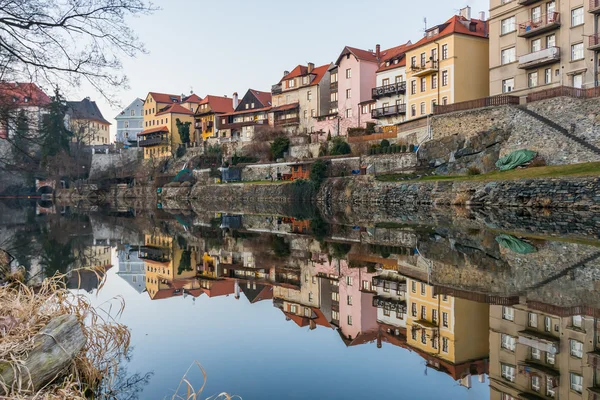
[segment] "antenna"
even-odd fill
[[[424,24],[424,31],[427,31],[427,19],[425,16],[423,20]]]
[[[194,87],[190,86],[190,94],[193,94],[194,93],[193,88]]]

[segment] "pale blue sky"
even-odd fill
[[[132,25],[147,48],[150,54],[123,60],[124,69],[130,80],[130,90],[120,91],[118,96],[125,107],[136,97],[143,97],[150,91],[178,94],[194,92],[203,97],[207,94],[230,96],[235,90],[242,96],[248,88],[266,91],[280,79],[284,70],[288,70],[299,64],[310,62],[321,65],[334,61],[345,45],[373,50],[378,42],[384,48],[396,46],[410,40],[414,42],[422,36],[425,16],[429,27],[443,22],[467,5],[471,6],[473,18],[482,10],[489,14],[489,0],[379,0],[375,2],[354,0],[305,0],[297,2],[270,0],[154,0],[162,9],[153,15],[132,19]],[[114,123],[113,117],[121,110],[111,107],[90,89],[84,87],[68,92],[68,96],[76,98],[87,95],[97,100],[106,118]],[[114,139],[115,128],[113,124],[112,133]]]

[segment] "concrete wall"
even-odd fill
[[[115,168],[118,169],[126,168],[133,169],[132,163],[141,162],[142,155],[141,148],[131,148],[122,150],[120,153],[114,154],[101,154],[97,153],[92,155],[92,160],[90,172],[90,179],[95,179],[101,177],[111,169]]]

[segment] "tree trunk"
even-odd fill
[[[74,315],[64,315],[52,319],[34,338],[34,347],[29,353],[27,358],[17,365],[0,363],[0,395],[5,394],[3,386],[9,387],[9,392],[21,393],[25,391],[36,391],[63,374],[86,344],[86,338],[79,322]]]

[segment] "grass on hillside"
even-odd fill
[[[454,176],[427,176],[416,179],[402,180],[407,175],[399,174],[380,175],[375,178],[379,181],[388,182],[443,181],[484,181],[507,180],[542,178],[555,178],[567,176],[600,176],[600,162],[592,162],[590,163],[585,163],[566,165],[537,167],[521,169],[516,169],[508,171],[494,171],[486,174],[466,176],[468,175]]]

